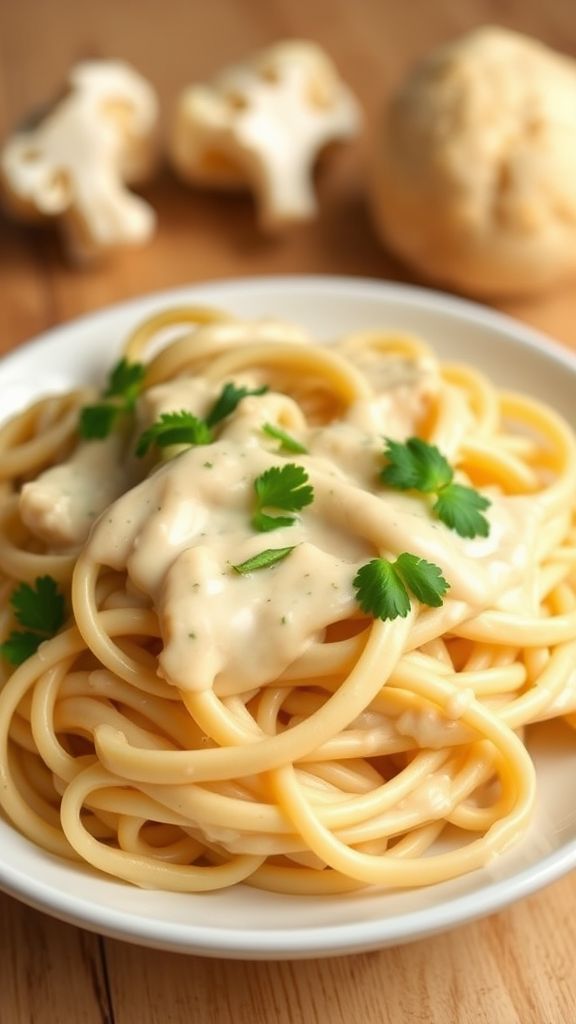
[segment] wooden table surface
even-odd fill
[[[60,923],[0,895],[0,1021],[4,1024],[303,1024],[399,1024],[404,1021],[437,1024],[563,1024],[576,1021],[576,878],[574,874],[502,913],[443,936],[368,955],[306,963],[228,963],[154,952],[102,938]],[[69,64],[87,55],[127,58],[156,83],[167,113],[180,87],[248,51],[282,37],[315,38],[329,50],[366,108],[369,139],[385,97],[408,65],[427,48],[470,27],[498,20],[576,55],[576,15],[573,0],[510,0],[497,4],[489,0],[311,0],[301,4],[288,0],[134,0],[86,5],[69,0],[0,0],[0,133],[56,90]],[[372,231],[363,194],[366,141],[341,150],[323,170],[319,183],[322,208],[319,220],[276,241],[264,240],[255,229],[250,201],[240,198],[221,198],[186,190],[166,170],[146,192],[159,214],[159,229],[152,246],[121,255],[98,269],[78,271],[65,266],[53,235],[28,231],[0,219],[0,351],[8,350],[48,327],[120,299],[183,283],[226,277],[278,273],[338,273],[409,281],[411,276],[380,249]],[[576,348],[576,290],[573,285],[534,301],[508,303],[503,308]]]

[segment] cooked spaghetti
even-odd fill
[[[41,399],[0,430],[0,556],[4,682],[0,698],[0,800],[16,828],[45,849],[143,887],[194,893],[240,883],[284,893],[337,893],[369,884],[398,887],[432,884],[478,868],[522,836],[531,820],[536,790],[534,767],[525,743],[528,725],[556,717],[576,726],[576,438],[561,417],[532,399],[499,390],[469,366],[441,365],[423,341],[382,331],[362,332],[328,346],[317,345],[297,328],[270,321],[243,322],[206,309],[170,309],[139,326],[125,346],[126,392],[114,380],[102,398],[87,390]],[[488,525],[475,531],[441,518],[429,483],[397,483],[386,469],[393,452],[406,453],[415,440],[445,473],[438,495],[454,474],[459,496],[474,494]],[[56,583],[64,596],[67,618],[22,639],[21,597],[43,587],[56,609]],[[387,584],[376,593],[385,611],[370,613],[359,584],[365,566],[376,566],[404,595],[392,612]],[[399,580],[400,567],[427,567],[444,586],[429,599],[414,575]],[[271,486],[292,477],[291,505]],[[29,658],[13,649],[31,643]]]

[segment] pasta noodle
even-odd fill
[[[18,627],[10,601],[16,586],[51,576],[67,596],[68,621],[12,672],[4,661],[0,704],[0,803],[18,830],[47,850],[142,887],[195,893],[243,883],[281,893],[332,894],[365,886],[410,887],[440,882],[482,866],[524,834],[532,816],[537,782],[527,743],[533,724],[556,717],[576,727],[576,437],[562,418],[533,399],[500,391],[470,366],[441,365],[424,341],[381,331],[361,332],[324,348],[295,327],[270,321],[244,322],[214,310],[179,307],[149,319],[125,342],[124,357],[145,364],[145,379],[135,410],[120,414],[108,438],[83,441],[77,433],[81,409],[97,400],[90,390],[40,400],[0,429],[0,641]],[[385,436],[399,442],[418,435],[446,455],[462,485],[476,488],[490,500],[488,537],[463,538],[433,517],[427,497],[388,488],[380,480]],[[374,558],[393,559],[406,550],[439,566],[450,587],[437,608],[411,597],[408,614],[383,621],[363,611],[353,585],[359,567]],[[186,409],[202,420],[229,382],[247,392],[202,445],[174,445],[135,457],[136,440],[163,416]],[[269,469],[288,465],[305,467],[315,500],[275,529],[254,528],[254,481]],[[268,548],[291,552],[276,564],[243,573],[233,569]],[[298,447],[286,452],[280,439],[288,434]]]

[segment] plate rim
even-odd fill
[[[47,895],[41,895],[42,883],[23,875],[27,886],[7,886],[3,877],[4,865],[0,865],[0,889],[31,907],[65,922],[114,939],[167,951],[217,958],[249,960],[313,959],[357,954],[420,940],[491,915],[536,892],[562,877],[576,866],[576,837],[558,850],[509,878],[488,884],[482,890],[448,900],[439,906],[427,907],[375,921],[307,927],[305,932],[308,942],[302,943],[298,929],[268,929],[259,935],[250,934],[250,945],[248,949],[241,930],[226,933],[226,943],[221,943],[222,932],[217,928],[162,921],[149,921],[124,912],[107,909],[102,912],[97,903],[49,887]],[[200,940],[190,939],[195,928],[202,932]],[[79,905],[86,909],[84,914],[77,909]],[[395,924],[395,929],[385,927],[390,923]]]
[[[260,932],[222,931],[221,927],[152,919],[135,915],[132,911],[103,907],[94,900],[69,894],[4,862],[0,850],[0,889],[35,908],[67,922],[117,939],[187,954],[240,959],[296,959],[351,954],[420,939],[493,913],[553,882],[576,866],[576,837],[510,877],[486,883],[480,890],[453,897],[440,904],[373,920],[285,929],[267,929]],[[333,292],[407,303],[422,310],[435,310],[454,319],[471,321],[505,333],[510,341],[544,355],[576,375],[576,352],[540,331],[506,314],[465,298],[419,286],[364,277],[289,274],[239,277],[182,285],[136,296],[89,312],[53,326],[4,354],[0,360],[0,387],[4,370],[16,365],[23,355],[51,343],[64,342],[88,325],[92,327],[132,314],[140,315],[157,306],[185,299],[210,304],[232,292],[255,293],[297,291],[308,296]],[[20,835],[9,820],[6,825]]]
[[[287,291],[296,288],[311,292],[322,291],[356,292],[362,289],[368,295],[386,294],[392,299],[401,300],[408,297],[415,306],[424,309],[431,307],[453,317],[464,316],[517,336],[513,340],[520,345],[547,354],[576,372],[576,350],[535,327],[509,314],[476,301],[439,290],[409,283],[381,280],[376,277],[317,274],[283,274],[279,275],[242,276],[196,282],[146,293],[103,306],[55,324],[0,355],[0,368],[17,360],[23,350],[27,351],[72,332],[86,323],[115,318],[147,305],[152,307],[165,301],[172,301],[206,289],[211,292],[276,290]]]

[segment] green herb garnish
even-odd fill
[[[404,552],[393,562],[383,558],[376,558],[360,568],[353,581],[360,607],[367,614],[383,620],[392,620],[398,617],[406,617],[411,607],[409,591],[421,602],[433,607],[442,606],[444,595],[449,587],[439,567],[413,554]]]
[[[104,394],[104,398],[117,397],[122,399],[123,407],[128,410],[132,410],[142,389],[146,370],[145,365],[138,363],[130,363],[123,357],[113,368],[109,376],[108,384]]]
[[[267,549],[248,559],[242,563],[232,566],[235,572],[242,574],[247,574],[273,565],[283,560],[294,550],[294,546],[275,549]]]
[[[489,507],[490,501],[475,489],[455,483],[452,483],[439,492],[433,510],[437,516],[445,525],[454,530],[463,537],[470,538],[477,536],[489,536],[490,524],[482,512]]]
[[[161,448],[179,444],[190,445],[203,445],[210,444],[213,439],[212,431],[204,420],[185,410],[163,414],[141,435],[136,448],[137,457],[143,457],[153,444]]]
[[[123,358],[111,370],[103,397],[111,400],[84,407],[80,411],[79,433],[86,440],[104,439],[112,432],[119,417],[124,413],[132,412],[143,385],[146,367],[139,363],[131,363]]]
[[[109,403],[102,403],[95,405],[82,407],[80,414],[79,431],[82,437],[87,440],[103,439],[108,437],[122,411],[119,406]]]
[[[65,604],[63,595],[59,591],[57,582],[50,576],[36,578],[34,586],[22,582],[11,595],[10,602],[17,620],[26,629],[22,631],[12,631],[7,639],[0,647],[0,654],[13,665],[19,665],[34,653],[42,642],[54,636],[65,622]]]
[[[308,450],[306,447],[285,431],[271,423],[267,423],[262,426],[262,432],[268,436],[280,442],[278,451],[283,451],[295,454],[307,454]]]
[[[267,385],[254,389],[250,389],[243,387],[238,387],[232,382],[228,382],[224,386],[220,395],[206,417],[206,422],[209,427],[212,427],[229,415],[235,410],[242,399],[248,396],[260,396],[268,391]]]
[[[162,448],[177,444],[192,446],[210,444],[214,439],[212,428],[235,410],[241,400],[249,395],[259,395],[268,390],[265,386],[251,390],[243,387],[239,388],[231,382],[225,384],[220,395],[205,418],[201,418],[186,410],[162,414],[140,437],[136,449],[136,455],[140,457],[144,456],[153,443]]]
[[[313,488],[308,483],[308,474],[304,468],[292,463],[281,466],[273,466],[256,478],[254,485],[256,504],[252,519],[252,526],[260,532],[265,532],[286,526],[291,526],[296,520],[295,516],[271,515],[264,509],[271,509],[292,512],[301,510],[313,501]]]
[[[401,490],[414,490],[424,494],[434,494],[437,498],[431,510],[440,521],[463,537],[489,536],[490,525],[483,513],[490,505],[490,500],[473,488],[455,483],[453,469],[438,448],[417,437],[411,437],[405,444],[388,439],[385,453],[387,464],[380,474],[381,480],[390,487]]]

